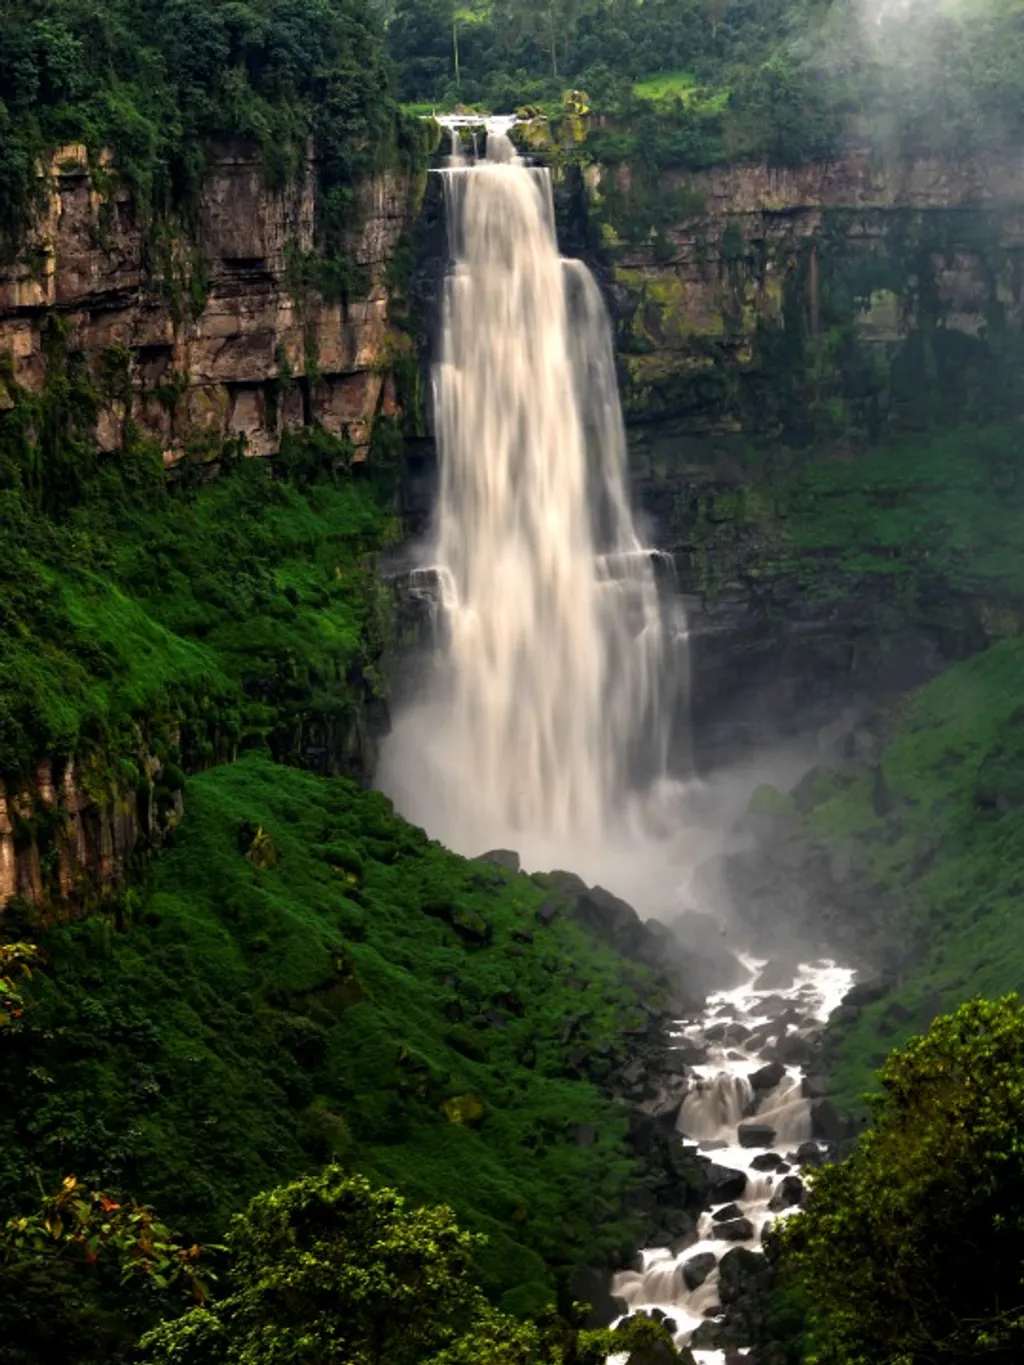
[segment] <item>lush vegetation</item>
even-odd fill
[[[582,87],[600,110],[622,115],[601,145],[626,147],[678,165],[698,166],[747,154],[764,154],[785,163],[827,153],[845,133],[874,137],[885,149],[931,147],[962,151],[1004,142],[1020,134],[1022,14],[1018,0],[952,0],[894,10],[857,0],[681,0],[550,0],[540,6],[513,0],[481,0],[462,6],[451,0],[396,0],[387,34],[403,99],[449,105],[461,101],[503,108],[557,101],[568,86]]]
[[[982,1360],[1008,1364],[1019,1359],[1024,1339],[1024,1285],[1021,1273],[1021,1247],[1024,1234],[1024,1009],[1016,995],[997,1002],[974,1001],[935,1021],[925,1036],[915,1038],[890,1057],[881,1072],[872,1125],[850,1158],[815,1175],[807,1210],[783,1227],[781,1258],[784,1274],[801,1289],[812,1311],[805,1358],[826,1365],[894,1365],[921,1360],[951,1365]]]
[[[82,0],[9,0],[0,19],[0,229],[14,246],[38,193],[37,160],[65,144],[84,142],[97,162],[102,148],[113,149],[113,170],[130,184],[140,211],[160,216],[195,210],[212,139],[254,138],[261,148],[268,183],[278,185],[305,174],[309,140],[316,154],[325,229],[337,229],[351,209],[354,187],[364,173],[401,150],[404,126],[390,92],[388,67],[379,21],[364,0],[212,0],[116,0],[99,7]]]
[[[492,1309],[473,1276],[474,1255],[483,1239],[461,1230],[446,1206],[409,1209],[392,1189],[376,1189],[336,1167],[259,1197],[234,1222],[230,1237],[233,1294],[208,1308],[198,1308],[150,1333],[141,1344],[146,1365],[181,1365],[185,1360],[215,1365],[322,1365],[341,1360],[357,1365],[544,1365],[602,1365],[609,1352],[657,1346],[659,1362],[679,1361],[666,1328],[641,1320],[615,1333],[577,1330],[550,1314],[544,1324],[527,1323]]]

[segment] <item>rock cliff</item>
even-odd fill
[[[48,335],[57,319],[67,348],[83,353],[104,399],[95,437],[104,450],[120,446],[127,423],[162,445],[166,464],[217,450],[226,439],[243,438],[248,455],[272,455],[287,429],[315,422],[353,444],[356,459],[365,458],[374,418],[395,411],[396,396],[389,364],[397,344],[389,331],[387,270],[415,208],[416,184],[395,172],[383,172],[361,185],[344,248],[349,277],[329,300],[309,287],[303,266],[314,251],[317,210],[314,166],[310,163],[302,183],[276,193],[267,189],[254,146],[238,143],[217,147],[191,230],[148,225],[132,193],[112,177],[106,159],[91,163],[84,145],[61,148],[42,175],[42,214],[17,263],[0,272],[0,356],[10,356],[8,378],[35,392],[45,386]],[[0,386],[0,410],[12,400]]]

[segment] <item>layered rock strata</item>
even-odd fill
[[[84,145],[61,148],[43,175],[43,213],[16,263],[0,270],[0,356],[8,356],[6,384],[0,377],[0,410],[12,403],[10,383],[38,393],[46,382],[48,341],[56,320],[66,349],[83,353],[103,401],[95,437],[104,450],[120,447],[128,423],[161,445],[169,466],[191,453],[215,452],[226,439],[243,438],[246,454],[275,454],[286,430],[314,422],[352,443],[355,459],[365,458],[374,417],[396,411],[395,389],[389,366],[397,342],[389,333],[387,268],[414,206],[410,180],[385,171],[363,183],[342,250],[353,282],[349,295],[330,302],[303,285],[303,264],[314,250],[317,201],[315,168],[310,160],[303,182],[276,193],[267,189],[254,145],[236,142],[216,147],[192,231],[148,224],[128,187],[111,181],[108,158],[92,164]]]

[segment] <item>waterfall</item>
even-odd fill
[[[524,163],[501,125],[488,128],[486,161],[461,161],[457,127],[451,128],[453,157],[442,174],[452,265],[445,282],[440,353],[433,382],[441,471],[432,566],[445,586],[445,647],[434,694],[412,730],[399,724],[385,754],[384,784],[399,795],[403,809],[467,852],[497,842],[598,845],[621,820],[629,797],[663,775],[678,678],[674,655],[686,629],[660,602],[654,552],[645,546],[634,523],[625,482],[625,445],[609,319],[597,284],[585,266],[558,254],[550,172]]]

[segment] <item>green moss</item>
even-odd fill
[[[619,960],[564,916],[542,928],[535,914],[546,893],[525,876],[488,877],[396,817],[384,796],[249,757],[191,779],[174,847],[153,865],[128,933],[108,935],[93,921],[57,930],[46,939],[47,969],[34,983],[39,1002],[0,1079],[0,1188],[8,1198],[25,1187],[29,1165],[55,1177],[71,1169],[151,1201],[190,1236],[215,1237],[250,1195],[343,1151],[354,1165],[427,1201],[449,1201],[467,1223],[490,1234],[483,1270],[492,1293],[551,1282],[562,1269],[612,1253],[631,1236],[620,1202],[636,1177],[623,1145],[627,1116],[579,1075],[579,1050],[610,1039],[613,1056],[624,1056],[622,1033],[641,1000],[653,1000],[648,973]],[[430,908],[441,902],[488,922],[488,946],[470,943]],[[272,866],[246,856],[241,830],[264,830],[277,855]],[[579,981],[585,981],[587,1018],[565,1044],[565,1019],[581,1015]],[[573,1135],[579,1123],[594,1125],[597,1142],[580,1148]]]
[[[894,987],[836,1039],[834,1078],[837,1101],[858,1110],[886,1053],[939,1014],[976,995],[995,998],[1024,985],[1024,963],[1018,910],[1024,877],[1024,640],[1011,638],[940,675],[906,703],[892,719],[892,733],[876,772],[855,768],[820,777],[806,828],[827,847],[854,849],[888,918],[894,939],[910,952]]]

